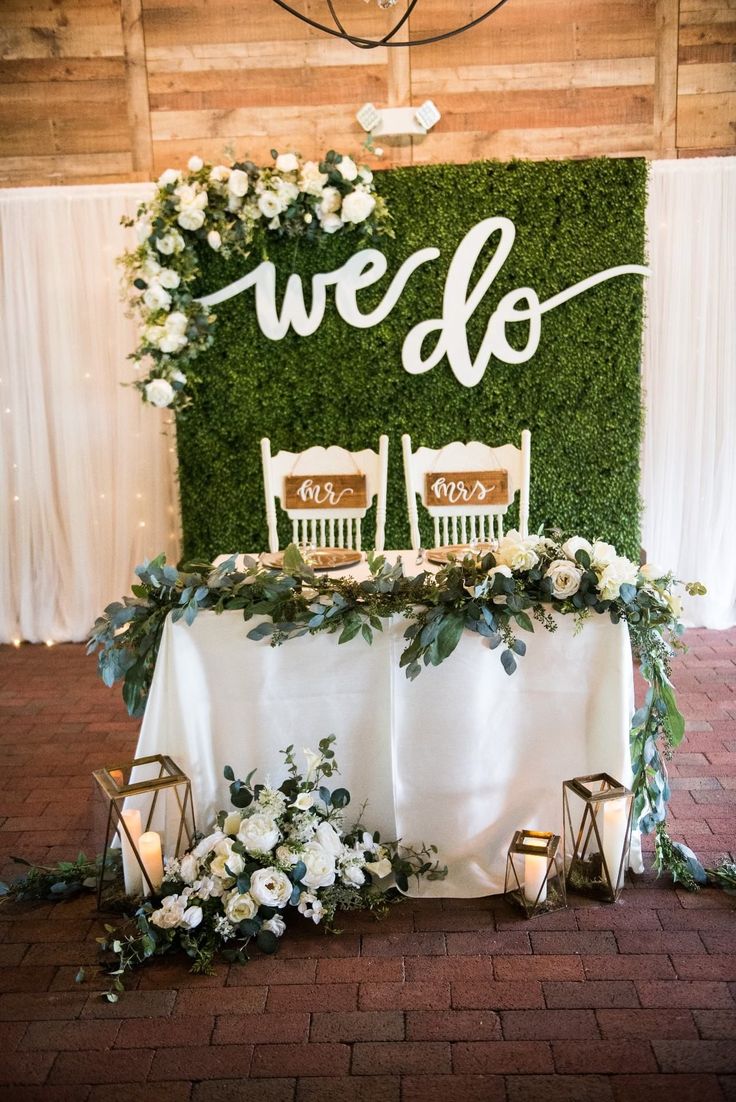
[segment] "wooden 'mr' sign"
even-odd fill
[[[456,506],[460,508],[467,506],[482,506],[505,505],[509,503],[508,486],[508,472],[504,470],[490,471],[450,472],[428,472],[425,476],[425,506]]]
[[[285,489],[284,506],[287,510],[308,509],[365,509],[368,503],[367,499],[366,478],[364,474],[355,473],[343,475],[291,475],[285,477]]]

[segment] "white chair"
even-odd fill
[[[265,499],[270,551],[274,554],[279,548],[276,506],[277,496],[292,523],[292,540],[300,545],[310,543],[317,547],[340,547],[361,550],[361,523],[375,497],[376,501],[375,550],[381,552],[384,546],[388,457],[388,436],[381,435],[378,452],[367,450],[352,452],[337,446],[324,447],[314,446],[301,453],[280,452],[272,457],[269,438],[262,438],[261,445]],[[286,506],[286,479],[295,476],[352,476],[361,474],[365,476],[366,497],[364,506],[357,508],[335,506],[317,508],[307,505],[297,508]],[[338,492],[334,496],[338,502],[343,495]]]
[[[416,498],[418,494],[434,522],[435,547],[467,543],[473,540],[488,541],[503,536],[503,518],[516,493],[519,492],[519,531],[526,537],[528,528],[531,435],[529,430],[522,430],[520,448],[508,443],[495,449],[476,441],[468,443],[453,442],[440,449],[420,448],[413,453],[409,434],[402,435],[402,443],[407,503],[413,549],[419,550],[421,542]],[[503,500],[490,504],[478,501],[468,504],[427,504],[427,476],[435,472],[447,474],[470,473],[474,472],[507,471],[508,488]]]

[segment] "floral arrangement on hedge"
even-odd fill
[[[108,606],[93,628],[88,651],[98,651],[98,670],[107,685],[123,680],[123,695],[130,714],[140,714],[145,706],[163,625],[168,615],[191,624],[200,610],[241,610],[245,621],[262,617],[247,637],[278,645],[295,637],[322,632],[339,633],[339,644],[359,636],[369,645],[386,618],[398,614],[407,618],[406,646],[400,661],[409,678],[416,678],[423,666],[438,665],[451,656],[465,629],[482,635],[499,654],[505,672],[513,674],[528,645],[520,634],[534,632],[534,621],[549,632],[557,629],[554,614],[573,615],[581,628],[593,613],[626,622],[649,687],[644,704],[633,716],[631,731],[635,823],[646,833],[657,831],[657,860],[663,868],[680,862],[679,879],[693,880],[692,852],[668,839],[665,822],[669,789],[665,760],[684,737],[684,724],[669,676],[671,657],[682,644],[681,603],[672,573],[651,565],[640,566],[617,553],[613,545],[576,536],[565,540],[559,532],[523,537],[511,530],[492,552],[451,560],[434,575],[426,572],[406,578],[401,563],[391,566],[383,556],[368,556],[371,579],[359,582],[348,576],[316,575],[293,544],[284,552],[283,570],[267,569],[246,556],[241,567],[234,556],[217,566],[195,563],[181,571],[167,564],[163,555],[137,568],[140,584],[133,587],[133,595]],[[684,586],[691,596],[706,592],[699,582]]]
[[[419,850],[391,841],[382,841],[378,832],[367,830],[359,820],[345,830],[343,812],[350,802],[350,793],[344,788],[329,789],[324,782],[339,772],[333,748],[334,735],[321,740],[317,752],[305,749],[306,773],[300,773],[291,744],[283,752],[287,776],[279,786],[251,783],[255,770],[244,780],[236,779],[231,766],[224,769],[234,810],[219,812],[211,832],[179,859],[168,859],[159,893],[137,908],[133,933],[111,928],[99,944],[117,956],[111,995],[122,989],[121,975],[132,966],[175,949],[184,950],[192,959],[194,972],[211,972],[215,955],[243,964],[247,959],[247,946],[252,940],[263,953],[275,952],[291,918],[299,916],[332,931],[339,912],[367,909],[381,915],[400,891],[408,891],[410,877],[438,880],[445,878],[448,868],[438,865],[436,847],[422,845]]]
[[[155,195],[138,208],[136,219],[123,218],[123,224],[135,230],[138,246],[122,255],[126,298],[141,327],[141,340],[131,358],[145,366],[145,373],[134,384],[147,402],[159,407],[186,408],[186,371],[214,338],[216,315],[193,296],[192,285],[200,274],[199,249],[209,249],[224,256],[248,256],[256,243],[266,252],[269,235],[318,243],[320,236],[351,232],[366,240],[392,232],[385,200],[376,193],[370,169],[331,149],[320,162],[305,160],[295,153],[272,150],[273,167],[259,167],[250,161],[212,165],[193,155],[184,171],[168,168],[158,179]]]

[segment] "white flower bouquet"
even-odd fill
[[[146,372],[134,384],[148,404],[180,410],[187,405],[187,378],[181,368],[190,365],[213,338],[215,316],[192,296],[191,285],[199,275],[202,254],[247,257],[258,237],[265,253],[269,237],[315,239],[347,231],[368,239],[393,232],[385,200],[376,192],[371,169],[331,149],[320,162],[304,160],[295,153],[272,150],[273,167],[259,167],[247,160],[228,166],[207,164],[198,156],[191,157],[185,170],[168,169],[158,178],[155,196],[138,208],[136,219],[123,218],[123,224],[134,229],[138,244],[119,259],[124,269],[124,290],[133,314],[139,318],[142,338],[132,358],[146,367]]]
[[[123,988],[120,978],[126,969],[151,957],[179,948],[193,959],[193,971],[210,973],[216,953],[231,961],[245,962],[251,940],[262,952],[274,953],[291,917],[300,916],[331,931],[339,911],[368,909],[380,915],[409,886],[409,877],[443,879],[448,870],[437,863],[435,846],[405,847],[396,842],[384,842],[358,822],[345,831],[343,811],[351,799],[346,788],[329,789],[324,782],[338,771],[333,749],[334,735],[319,742],[319,753],[305,749],[307,767],[304,775],[298,770],[292,745],[283,750],[288,775],[278,787],[251,783],[255,770],[243,781],[235,778],[232,768],[224,768],[234,810],[219,812],[213,830],[180,859],[168,860],[158,897],[144,902],[135,915],[136,933],[125,935],[110,928],[100,943],[118,957],[112,994]]]

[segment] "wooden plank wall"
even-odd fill
[[[357,152],[364,137],[353,115],[366,100],[379,106],[435,100],[444,117],[424,139],[383,140],[384,156],[374,166],[495,158],[557,158],[599,155],[691,156],[736,154],[736,0],[510,0],[501,11],[473,30],[439,44],[411,49],[361,50],[312,30],[267,0],[0,0],[0,182],[1,186],[144,179],[183,162],[194,152],[216,160],[234,153],[265,161],[272,146],[316,157],[330,147]],[[419,0],[410,28],[412,38],[449,28],[459,12],[478,16],[491,0]],[[340,8],[358,33],[370,34],[394,21],[405,0],[387,13],[359,0],[340,0]],[[291,0],[316,19],[326,12],[324,0]]]

